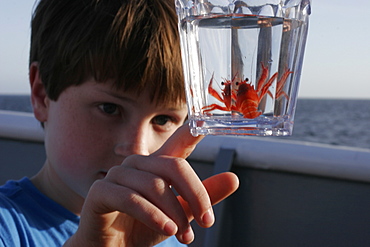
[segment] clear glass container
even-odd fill
[[[189,111],[189,121],[191,132],[194,136],[201,135],[241,135],[286,136],[292,134],[297,96],[308,29],[308,21],[310,13],[310,0],[294,0],[290,1],[264,0],[235,1],[229,0],[175,0],[177,13],[179,18],[179,28],[187,102]]]

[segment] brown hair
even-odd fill
[[[175,103],[185,100],[177,24],[177,19],[173,0],[41,0],[33,15],[31,40],[30,62],[38,61],[40,74],[48,95],[53,100],[57,100],[61,92],[71,85],[79,85],[92,76],[97,82],[104,82],[110,79],[114,80],[116,88],[140,93],[143,89],[149,87],[152,93],[152,99],[158,103]]]

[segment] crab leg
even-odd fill
[[[209,84],[208,89],[208,93],[220,101],[223,102],[223,99],[222,98],[218,93],[212,86],[213,78],[214,78],[214,74],[212,74],[212,77]]]
[[[287,94],[282,90],[286,82],[289,75],[293,73],[293,72],[288,69],[287,69],[283,75],[277,83],[277,92],[276,97],[277,99],[283,96],[288,100],[289,98]]]
[[[260,101],[267,92],[272,93],[268,91],[270,90],[269,89],[275,79],[276,79],[278,75],[277,71],[268,81],[263,87],[261,91],[259,91],[259,99]]]
[[[258,80],[257,87],[257,91],[260,92],[265,84],[266,81],[268,77],[268,68],[261,62],[262,69],[262,73],[260,79]]]

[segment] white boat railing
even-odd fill
[[[207,136],[204,140],[199,143],[196,149],[188,159],[206,161],[211,162],[216,160],[216,156],[221,148],[235,150],[235,158],[233,162],[234,165],[263,169],[279,170],[307,174],[360,181],[370,182],[370,149],[365,149],[314,143],[308,142],[282,140],[278,138],[247,137]],[[34,118],[33,113],[6,111],[0,110],[0,138],[7,138],[26,141],[43,142],[44,132],[39,122]]]
[[[321,176],[326,176],[336,178],[370,182],[370,149],[356,148],[299,141],[292,141],[282,140],[278,138],[250,137],[240,137],[208,136],[197,147],[190,157],[191,159],[208,161],[215,160],[217,153],[221,148],[235,150],[235,156],[233,164],[239,166],[245,166],[253,168],[292,172]]]
[[[40,123],[34,117],[33,113],[12,111],[0,110],[0,138],[8,138],[12,139],[28,141],[43,142],[44,137],[44,133]]]

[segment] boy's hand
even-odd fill
[[[175,234],[181,243],[190,243],[194,237],[189,222],[194,218],[202,227],[210,227],[214,221],[211,205],[223,200],[238,188],[238,180],[235,174],[229,173],[218,174],[201,182],[191,167],[185,159],[188,157],[202,137],[193,137],[189,132],[188,126],[184,125],[175,132],[159,150],[148,156],[133,155],[126,158],[121,166],[113,167],[104,179],[96,181],[91,188],[85,202],[81,215],[81,222],[78,230],[66,244],[66,246],[152,246]],[[179,195],[177,198],[170,187],[175,188]]]

